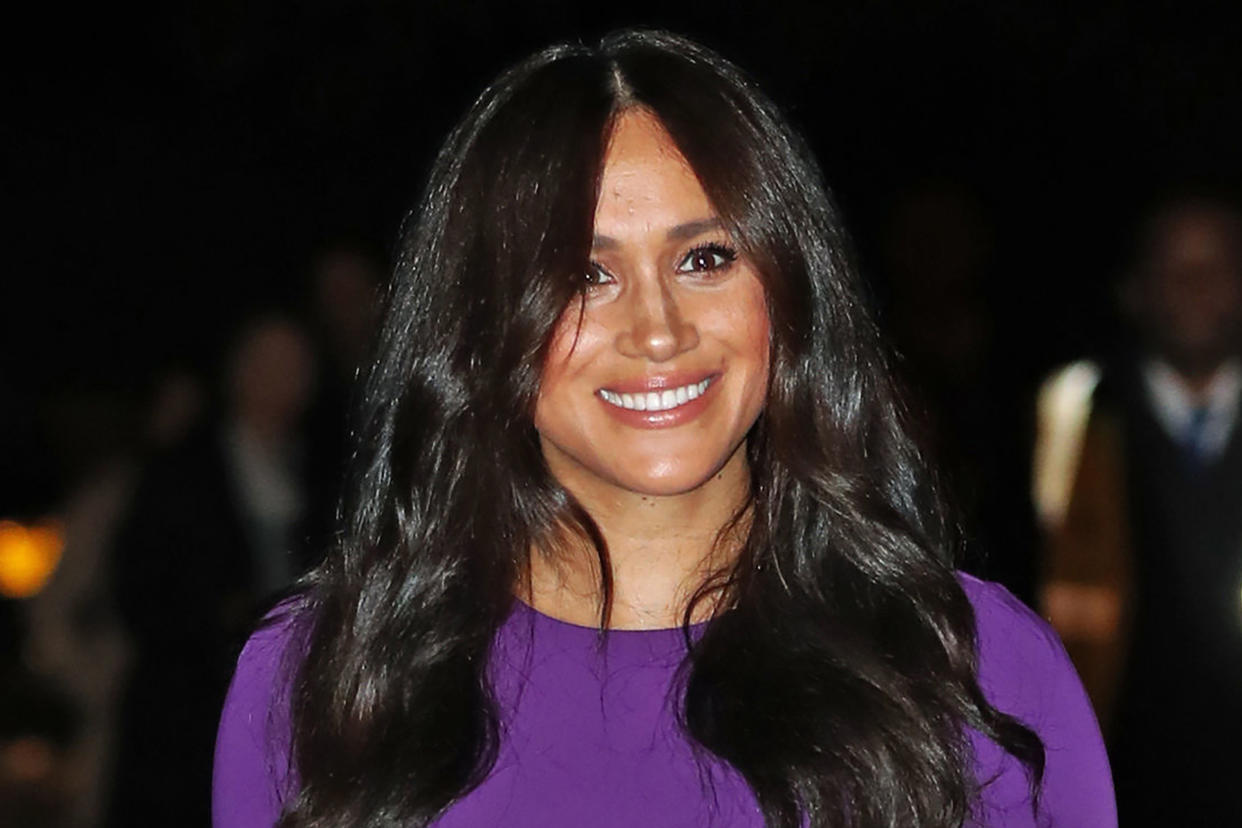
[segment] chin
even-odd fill
[[[712,479],[722,465],[690,467],[682,464],[656,463],[649,467],[632,471],[619,481],[624,488],[639,494],[656,497],[666,497],[686,494],[699,488]]]

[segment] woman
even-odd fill
[[[735,67],[696,45],[663,33],[621,32],[594,49],[569,45],[542,52],[498,78],[448,139],[403,244],[364,401],[356,473],[347,491],[340,548],[246,645],[221,722],[214,793],[217,825],[771,825],[1106,825],[1115,822],[1106,760],[1084,695],[1053,633],[1000,588],[955,575],[947,523],[907,430],[845,251],[845,238],[812,159],[775,109]]]

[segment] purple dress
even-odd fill
[[[503,825],[510,828],[576,826],[720,826],[724,828],[762,828],[763,821],[752,792],[738,774],[723,762],[707,767],[711,785],[705,785],[700,761],[678,729],[666,692],[682,653],[681,630],[610,631],[605,658],[600,657],[595,630],[558,621],[520,604],[499,633],[494,665],[497,697],[507,714],[507,729],[496,766],[483,784],[449,808],[435,824],[440,828]],[[1023,766],[991,742],[973,733],[976,778],[987,781],[972,826],[1075,826],[1107,828],[1117,825],[1111,777],[1099,730],[1082,687],[1054,631],[1001,587],[962,575],[962,582],[977,614],[981,687],[994,705],[1030,725],[1045,743],[1046,767],[1040,811],[1033,815]],[[291,634],[289,621],[258,631],[243,650],[221,719],[215,757],[213,821],[217,828],[266,828],[276,822],[288,785],[287,691],[279,681],[282,653]]]

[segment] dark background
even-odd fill
[[[1237,4],[1180,3],[1162,8],[1123,3],[905,2],[639,4],[439,2],[186,0],[141,6],[47,7],[26,21],[10,20],[3,144],[9,234],[0,376],[8,391],[34,401],[67,388],[130,390],[169,358],[201,359],[241,296],[296,292],[315,246],[333,238],[353,237],[386,254],[439,140],[485,82],[511,61],[558,38],[591,38],[620,24],[660,25],[699,38],[744,65],[785,106],[810,137],[868,262],[875,228],[895,191],[927,177],[957,181],[981,198],[997,233],[996,313],[1013,344],[1017,369],[1029,373],[1093,346],[1108,304],[1107,279],[1135,205],[1165,182],[1188,177],[1235,182],[1241,172]]]

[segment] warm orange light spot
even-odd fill
[[[0,521],[0,594],[10,598],[28,598],[38,593],[47,583],[59,563],[64,545],[63,533],[56,525],[48,524],[28,527],[12,521]]]

